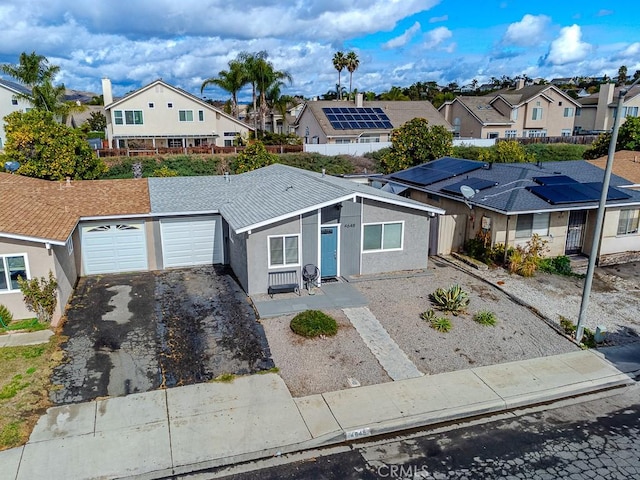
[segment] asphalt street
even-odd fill
[[[277,458],[264,462],[244,465],[184,478],[240,480],[275,479],[470,479],[607,479],[627,479],[640,478],[640,387],[636,384],[613,396],[610,392],[594,397],[565,401],[553,406],[520,411],[492,419],[478,421],[472,424],[455,425],[435,431],[425,430],[369,443],[357,443],[343,448],[324,451],[307,452],[304,457]]]

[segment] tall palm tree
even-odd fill
[[[359,66],[360,62],[357,55],[354,51],[349,51],[345,57],[346,67],[349,72],[350,76],[349,81],[349,96],[351,96],[352,90],[352,79],[353,73]]]
[[[276,86],[280,89],[286,83],[292,83],[292,76],[286,71],[280,71],[275,69],[272,63],[263,59],[260,63],[259,71],[260,75],[257,81],[257,85],[259,96],[259,110],[261,122],[261,129],[264,133],[266,116],[269,109],[269,105],[267,99],[267,95],[270,89]]]
[[[249,83],[249,79],[243,62],[237,59],[228,62],[229,69],[220,71],[217,77],[207,78],[201,85],[201,94],[208,85],[213,85],[217,86],[231,94],[231,113],[237,119],[239,115],[238,108],[238,93],[243,87]]]
[[[261,51],[256,53],[242,52],[238,55],[238,59],[243,65],[249,81],[252,87],[252,108],[254,124],[254,131],[256,135],[258,130],[257,117],[257,102],[258,80],[262,75],[262,71],[268,55],[267,51]]]
[[[334,54],[333,61],[334,68],[338,71],[338,97],[339,101],[342,98],[341,93],[341,71],[347,66],[345,54],[341,51],[339,51]]]

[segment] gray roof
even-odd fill
[[[566,175],[581,183],[594,182],[602,182],[604,173],[602,169],[584,160],[571,161],[545,162],[539,164],[529,163],[495,163],[490,166],[482,162],[477,162],[481,168],[424,186],[418,187],[394,178],[391,181],[397,184],[409,186],[414,189],[427,192],[463,202],[463,197],[442,192],[443,188],[458,183],[462,180],[474,178],[497,182],[497,185],[479,191],[469,200],[470,204],[476,205],[505,214],[530,213],[534,212],[594,209],[598,207],[598,201],[577,203],[551,204],[528,190],[524,187],[539,185],[532,178],[559,175]],[[609,201],[607,206],[620,205],[640,205],[640,191],[621,189],[631,197],[624,200]],[[610,187],[617,187],[630,184],[621,177],[611,175]],[[436,166],[438,159],[430,163]]]
[[[332,204],[357,197],[364,197],[428,212],[443,213],[440,209],[365,185],[341,178],[278,164],[273,165],[238,175],[216,176],[149,178],[149,187],[152,215],[179,215],[201,213],[220,213],[235,232],[239,233],[263,226]]]
[[[30,95],[31,91],[29,88],[15,82],[8,80],[0,78],[0,85],[1,85],[11,90],[24,95]]]

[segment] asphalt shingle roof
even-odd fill
[[[463,201],[463,196],[452,196],[441,191],[442,188],[455,184],[466,178],[475,178],[499,182],[495,186],[481,190],[471,198],[470,203],[503,213],[513,214],[518,213],[528,213],[540,211],[560,211],[589,208],[597,208],[598,202],[581,202],[556,205],[549,203],[526,189],[525,187],[539,185],[532,179],[536,177],[566,175],[581,183],[602,182],[604,173],[602,169],[584,160],[572,161],[544,162],[540,164],[528,163],[495,163],[490,167],[482,162],[476,162],[482,168],[421,187],[410,186],[419,190]],[[631,196],[627,200],[609,201],[610,205],[640,205],[640,191],[622,190]],[[611,188],[630,184],[627,180],[612,174],[610,182]],[[407,185],[393,177],[391,182]],[[437,164],[438,160],[429,163]]]

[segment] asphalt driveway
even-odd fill
[[[222,374],[246,374],[268,369],[274,366],[264,332],[244,294],[226,268],[207,266],[195,268],[143,273],[95,276],[80,279],[68,310],[62,334],[69,338],[63,345],[65,360],[53,373],[51,399],[56,404],[80,402],[106,396],[116,396],[208,381]]]

